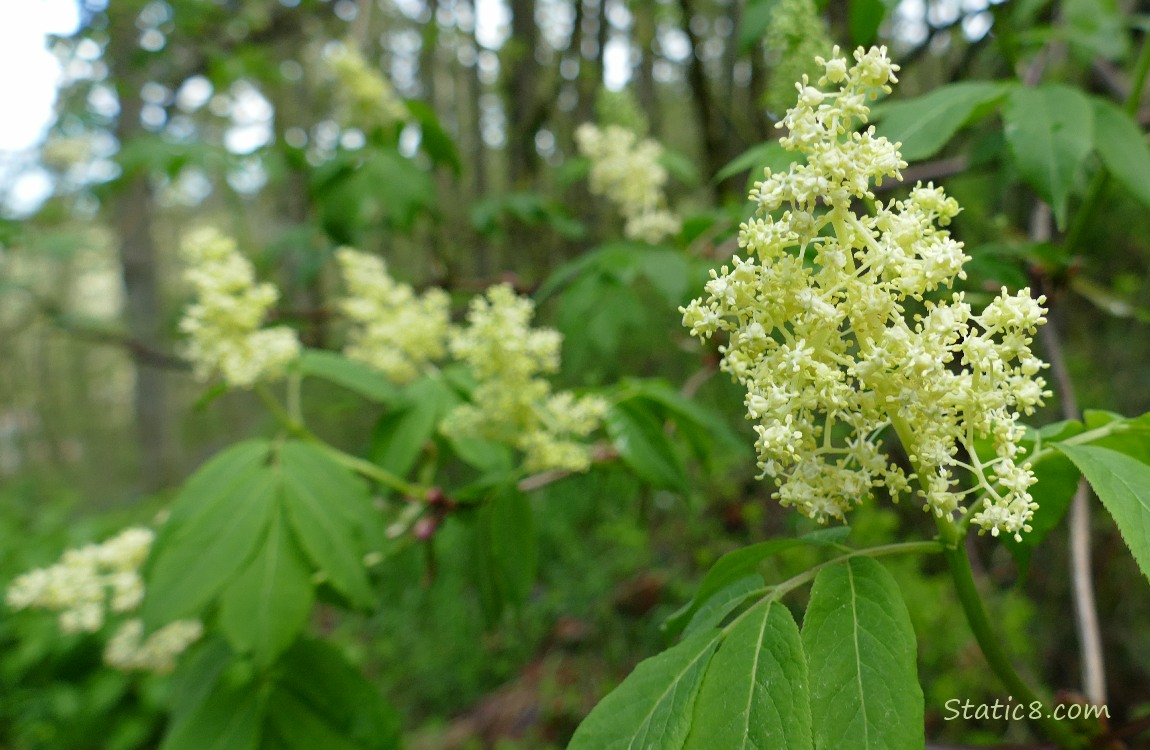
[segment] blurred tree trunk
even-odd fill
[[[155,351],[161,338],[162,308],[158,289],[157,250],[153,234],[155,200],[150,175],[145,169],[124,171],[110,197],[113,223],[117,237],[125,299],[125,317],[130,336],[140,346]],[[122,148],[144,134],[140,118],[143,104],[140,97],[141,86],[148,80],[148,69],[137,43],[135,2],[112,2],[107,9],[110,37],[106,57],[119,101],[120,110],[114,132]],[[165,374],[136,353],[134,357],[135,379],[133,400],[141,480],[144,491],[159,489],[168,477],[172,432],[167,429],[167,402]]]
[[[691,90],[692,100],[702,137],[704,170],[704,175],[708,176],[715,175],[728,161],[722,122],[710,90],[700,55],[701,45],[699,37],[692,28],[691,21],[696,12],[690,0],[679,0],[681,27],[689,41],[690,50],[686,62],[688,83]]]
[[[535,58],[538,30],[535,20],[535,0],[510,0],[511,20],[511,36],[505,44],[503,60],[508,114],[507,138],[508,142],[508,176],[512,190],[523,190],[532,188],[538,169],[538,159],[535,149],[535,132],[539,123],[540,67]]]

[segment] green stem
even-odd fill
[[[260,383],[255,385],[255,391],[261,400],[285,430],[293,436],[308,441],[327,454],[336,462],[364,476],[374,480],[410,498],[423,498],[426,494],[427,488],[407,481],[387,470],[371,462],[352,455],[332,446],[309,430],[299,419],[289,413],[271,393],[265,384]]]
[[[1089,443],[1110,435],[1129,429],[1127,423],[1120,421],[1115,421],[1105,425],[1057,442],[1057,445],[1075,445]],[[1027,462],[1035,464],[1056,453],[1057,449],[1053,447],[1043,447],[1028,457]]]
[[[947,562],[959,601],[975,639],[992,670],[1015,699],[1027,705],[1034,703],[1048,707],[1049,702],[1040,700],[1037,695],[1022,679],[1012,665],[999,637],[995,634],[975,583],[965,543],[966,527],[958,525],[948,516],[935,516],[944,558]],[[1083,747],[1083,741],[1063,724],[1041,712],[1041,716],[1034,720],[1047,737],[1055,741],[1060,747],[1069,749]],[[896,415],[892,417],[892,423],[901,442],[909,454],[913,452],[913,432],[905,420]],[[912,460],[920,485],[923,485],[923,469],[917,462]]]

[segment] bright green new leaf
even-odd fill
[[[180,526],[186,518],[203,513],[208,505],[220,501],[221,497],[230,493],[235,486],[257,472],[266,464],[271,446],[269,442],[261,440],[250,440],[235,444],[217,454],[206,462],[187,480],[169,509],[167,520],[160,528],[156,547],[161,546],[164,538]]]
[[[1018,87],[1011,91],[1004,108],[1005,134],[1014,161],[1022,177],[1051,208],[1060,229],[1065,227],[1070,196],[1079,172],[1094,146],[1094,111],[1090,101],[1080,90],[1060,84],[1046,84],[1038,87]]]
[[[1111,449],[1089,445],[1057,445],[1058,449],[1073,461],[1083,473],[1114,520],[1124,540],[1144,574],[1150,579],[1150,466],[1130,456]]]
[[[796,158],[795,154],[786,150],[777,140],[771,140],[751,147],[724,166],[714,177],[714,182],[720,182],[732,176],[749,170],[752,180],[762,180],[764,167],[770,170],[774,173],[787,171]]]
[[[156,547],[154,563],[147,578],[147,592],[142,608],[142,616],[149,627],[156,627],[178,619],[196,615],[249,561],[263,538],[277,500],[277,479],[273,472],[261,469],[243,473],[238,482],[213,495],[201,497],[202,507],[193,515],[185,516]]]
[[[878,562],[868,558],[857,557],[821,570],[815,580],[802,629],[802,640],[808,664],[815,747],[827,750],[912,750],[924,747],[924,701],[916,670],[916,639],[910,619],[896,582]]]
[[[686,745],[686,750],[799,750],[813,748],[810,700],[808,692],[807,669],[799,630],[786,606],[773,600],[750,609],[731,629],[708,667],[695,705],[693,721]]]
[[[317,448],[301,442],[288,442],[281,447],[280,458],[283,481],[283,498],[291,528],[313,564],[325,574],[335,588],[359,606],[369,606],[374,597],[362,562],[363,551],[360,530],[370,513],[370,499],[365,484]]]
[[[234,648],[241,653],[252,653],[258,666],[269,666],[283,650],[292,643],[304,626],[311,609],[314,594],[310,568],[304,560],[290,532],[282,510],[278,510],[272,519],[265,542],[246,568],[230,583],[221,596],[219,619],[220,626]]]
[[[434,436],[439,422],[459,400],[452,388],[441,381],[425,378],[414,382],[405,389],[403,399],[406,405],[402,409],[385,415],[377,425],[371,453],[372,460],[398,476],[405,476],[411,471],[424,447]]]
[[[1001,83],[981,81],[950,83],[913,99],[888,102],[878,105],[872,113],[872,118],[879,121],[877,132],[892,141],[901,143],[900,152],[908,162],[929,158],[939,152],[959,130],[990,111],[1007,93],[1008,87]]]
[[[398,390],[384,375],[368,365],[333,352],[308,348],[301,356],[298,362],[298,367],[303,374],[320,378],[344,387],[372,401],[386,403],[394,401],[398,396]]]
[[[663,652],[640,663],[621,685],[603,699],[580,725],[567,750],[680,750],[684,746],[691,728],[696,701],[705,674],[721,636],[720,631],[703,631]]]
[[[1119,183],[1144,205],[1150,206],[1150,150],[1141,129],[1128,114],[1119,107],[1101,98],[1093,98],[1096,134],[1095,147],[1106,168]]]

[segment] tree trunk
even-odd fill
[[[149,174],[143,171],[125,172],[116,188],[110,195],[113,224],[116,231],[125,297],[125,319],[131,337],[137,344],[155,350],[161,338],[160,322],[163,318],[158,288],[157,250],[153,234],[155,202]],[[167,401],[165,375],[160,369],[135,354],[134,414],[142,485],[145,492],[161,488],[168,478],[172,433],[167,428]],[[107,9],[111,39],[108,45],[108,61],[119,99],[120,111],[115,129],[116,136],[122,146],[142,135],[140,87],[147,79],[147,72],[139,66],[134,12],[130,4],[111,3]]]

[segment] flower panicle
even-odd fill
[[[1029,492],[1035,474],[1022,457],[1020,415],[1029,414],[1050,395],[1039,373],[1045,366],[1029,349],[1037,327],[1045,322],[1044,297],[1033,298],[1028,288],[1011,295],[1006,289],[978,315],[959,292],[938,302],[932,298],[965,276],[963,266],[970,258],[946,228],[961,209],[939,186],[917,184],[904,199],[876,203],[873,215],[855,215],[852,202],[875,199],[872,187],[888,177],[900,180],[905,163],[895,144],[868,128],[869,101],[892,90],[898,69],[881,47],[855,51],[853,65],[835,49],[830,58],[816,60],[824,72],[814,87],[806,77],[797,86],[797,101],[780,124],[788,130],[780,143],[799,158],[786,172],[766,172],[750,193],[757,213],[739,228],[739,256],[712,273],[703,296],[680,309],[691,334],[705,339],[724,332],[721,367],[746,388],[747,418],[754,423],[761,475],[775,478],[778,500],[822,522],[838,518],[879,489],[898,500],[916,479],[924,506],[940,516],[965,511],[957,485],[965,476],[985,499],[970,521],[995,536],[1005,532],[1020,539],[1036,507]],[[896,432],[915,468],[909,473],[883,455],[883,435]],[[988,439],[995,454],[983,463],[977,449]]]

